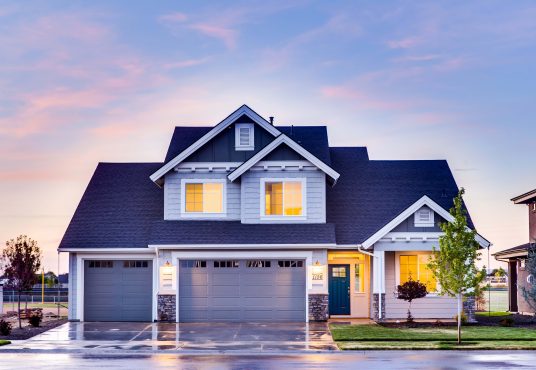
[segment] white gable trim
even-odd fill
[[[402,222],[413,214],[422,207],[426,205],[443,218],[449,222],[453,222],[454,218],[449,212],[440,206],[429,197],[425,195],[382,228],[361,244],[366,250],[377,242]],[[487,248],[492,244],[480,235],[476,234],[475,240],[483,247]]]
[[[153,182],[157,182],[162,177],[180,163],[225,129],[237,119],[245,114],[275,137],[281,133],[280,131],[246,105],[243,105],[222,121],[215,126],[215,127],[186,149],[180,153],[157,171],[150,176],[150,178]]]
[[[335,181],[341,176],[334,170],[293,140],[284,134],[281,134],[269,144],[256,154],[237,168],[227,176],[231,182],[239,178],[244,173],[252,167],[263,158],[283,143],[287,145],[310,162],[329,176]]]

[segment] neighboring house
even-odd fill
[[[525,270],[525,262],[528,255],[528,251],[531,246],[536,247],[536,189],[511,199],[516,204],[523,204],[528,206],[529,220],[529,242],[524,244],[507,249],[494,254],[495,258],[500,261],[508,262],[509,312],[534,313],[522,295],[521,287],[526,286],[529,282],[530,278]]]
[[[296,321],[325,320],[329,316],[399,319],[406,317],[407,303],[395,298],[395,287],[413,277],[426,283],[430,292],[428,296],[413,303],[412,312],[416,318],[453,318],[456,313],[456,300],[436,295],[437,284],[425,264],[441,233],[437,223],[453,219],[448,211],[459,189],[445,160],[405,161],[370,160],[365,147],[329,147],[326,126],[275,126],[244,105],[213,127],[176,127],[164,163],[99,163],[61,242],[59,252],[69,252],[69,319],[87,321],[140,321],[163,320],[184,322],[227,321]],[[479,244],[487,248],[490,243],[478,235]]]

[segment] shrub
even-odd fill
[[[513,318],[509,317],[508,317],[501,319],[499,322],[500,325],[504,327],[509,327],[513,326],[515,322]]]
[[[39,327],[42,320],[43,316],[41,311],[32,311],[28,317],[28,321],[32,327]]]
[[[2,319],[1,321],[0,319],[0,334],[4,336],[10,335],[12,330],[12,324]]]
[[[414,319],[411,313],[411,304],[414,299],[422,298],[426,296],[427,292],[426,285],[417,280],[416,282],[410,278],[408,281],[401,285],[398,285],[397,290],[397,298],[409,302],[409,306],[407,316],[407,323],[413,323]]]
[[[462,311],[461,318],[461,324],[464,325],[467,323],[467,316]],[[458,321],[458,315],[456,315],[455,317],[454,315],[454,320]]]

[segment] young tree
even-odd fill
[[[529,281],[521,286],[521,292],[523,297],[534,313],[535,311],[534,317],[536,317],[536,285],[534,279],[536,275],[536,244],[530,244],[526,261],[525,262],[525,269],[527,276],[532,276],[532,279],[529,279]]]
[[[501,267],[499,267],[494,274],[494,276],[499,278],[502,277],[506,276],[506,271]]]
[[[407,321],[409,323],[413,322],[413,317],[411,313],[411,304],[414,299],[422,298],[426,296],[427,292],[426,285],[417,280],[416,282],[410,278],[408,281],[403,284],[397,286],[397,298],[409,302]]]
[[[440,285],[440,289],[439,294],[453,297],[457,297],[458,305],[457,312],[458,326],[457,343],[461,344],[461,334],[462,300],[463,295],[474,295],[477,291],[484,277],[479,271],[475,265],[475,261],[479,259],[478,255],[479,245],[475,239],[476,231],[468,228],[467,225],[466,212],[463,206],[463,196],[466,191],[462,188],[454,200],[454,207],[449,210],[454,219],[452,222],[441,223],[440,227],[444,234],[439,237],[439,250],[433,249],[433,255],[428,264],[428,268],[432,271]]]
[[[24,235],[20,235],[16,240],[12,239],[6,242],[6,246],[2,253],[2,257],[5,267],[5,276],[8,280],[8,286],[12,289],[17,291],[18,295],[18,312],[19,328],[22,327],[21,322],[20,311],[21,293],[32,288],[36,281],[36,274],[41,265],[41,251],[36,242]]]

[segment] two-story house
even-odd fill
[[[525,262],[528,256],[529,247],[536,248],[536,189],[510,199],[515,204],[522,204],[527,206],[529,218],[529,242],[521,245],[517,246],[495,253],[494,256],[498,261],[508,262],[509,311],[512,312],[529,313],[533,315],[534,311],[529,305],[524,298],[520,288],[533,283],[532,278],[525,269]]]
[[[329,317],[402,318],[406,316],[407,304],[395,297],[396,286],[411,278],[425,282],[430,292],[427,297],[414,302],[412,312],[416,318],[452,318],[456,313],[456,299],[436,295],[437,283],[425,264],[441,233],[438,223],[452,220],[449,210],[458,189],[447,162],[442,160],[408,161],[370,160],[365,147],[333,147],[329,146],[326,126],[275,126],[244,105],[213,127],[176,127],[163,163],[99,163],[60,244],[59,252],[69,252],[70,286],[69,319],[84,321],[143,321],[164,320],[182,322],[228,321],[297,321],[324,320]],[[490,243],[478,235],[478,242],[486,248]]]

